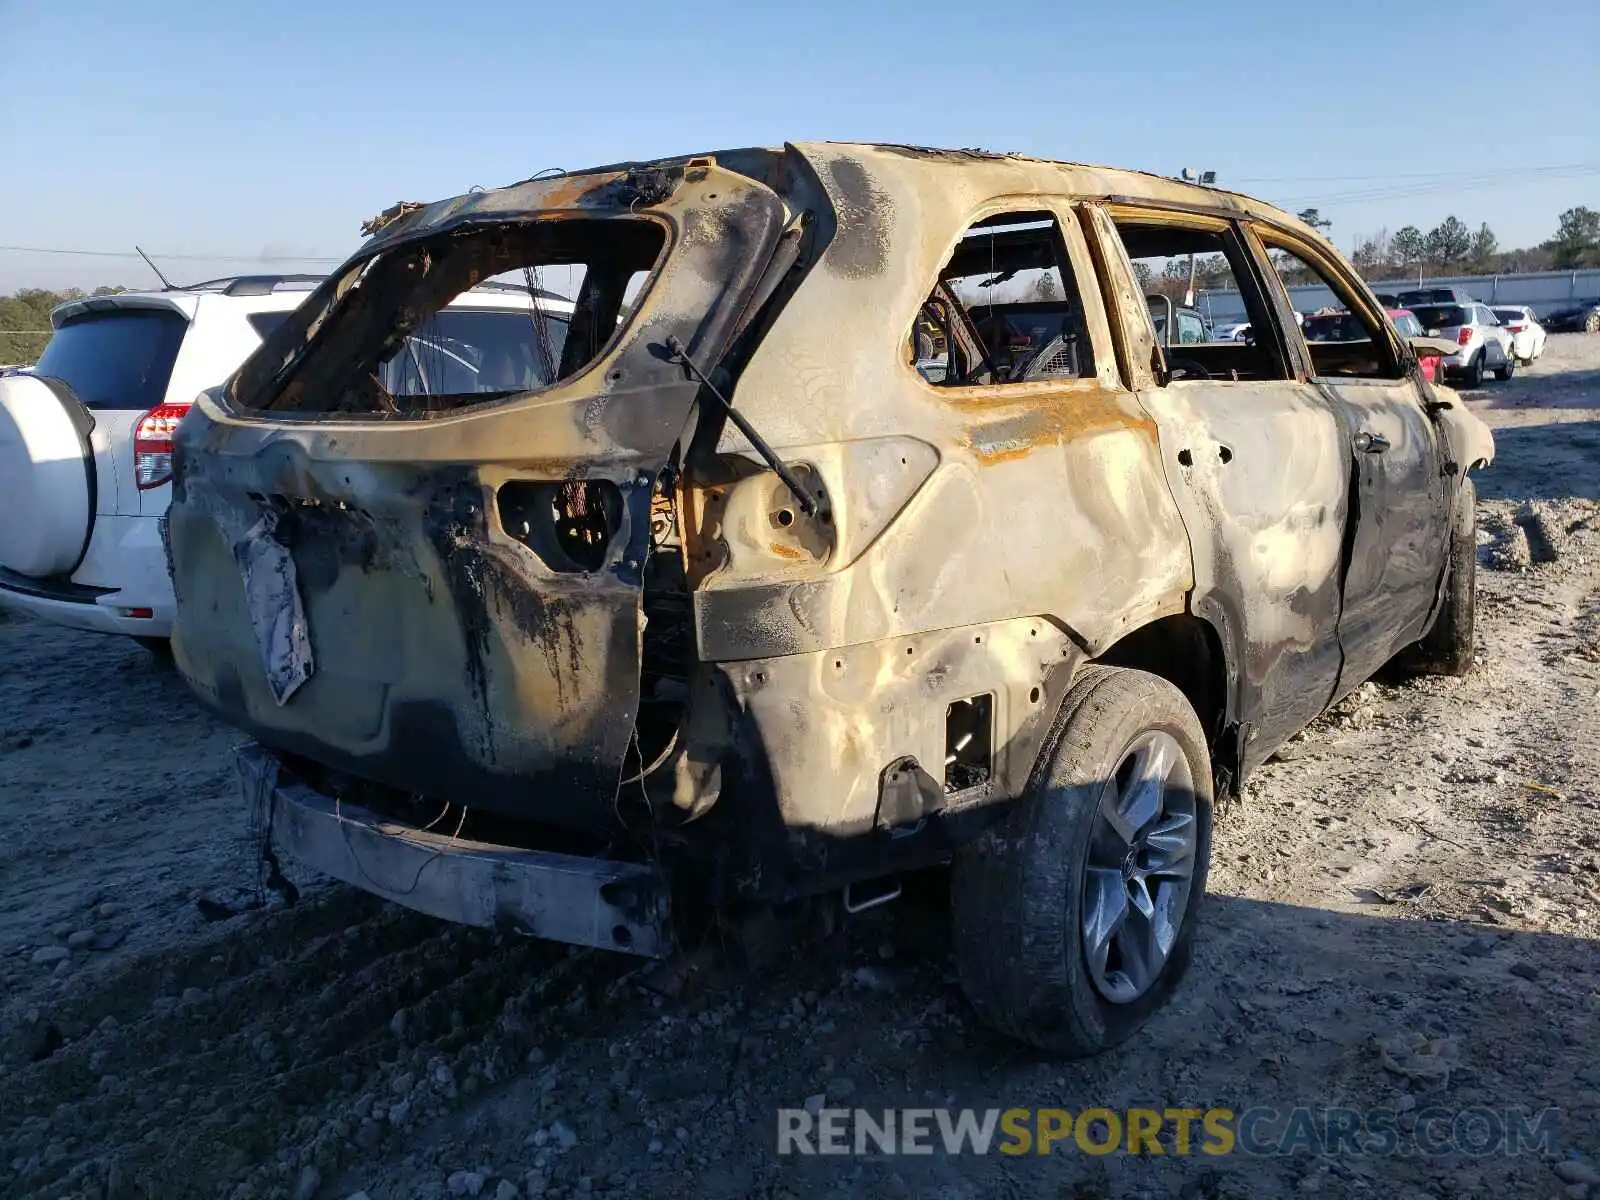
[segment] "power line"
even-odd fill
[[[1520,185],[1531,181],[1546,182],[1586,178],[1600,173],[1599,166],[1538,173],[1531,180],[1526,176],[1508,177],[1502,173],[1491,172],[1430,182],[1420,182],[1387,187],[1362,188],[1299,194],[1280,202],[1286,207],[1305,203],[1330,204],[1413,198],[1455,191],[1479,191]]]
[[[263,263],[314,263],[337,264],[345,260],[337,257],[285,255],[195,254],[172,254],[160,253],[153,256],[159,259],[185,261]],[[0,252],[42,254],[139,260],[137,253],[85,249],[0,245]]]

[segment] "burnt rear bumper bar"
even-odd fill
[[[326,796],[282,772],[276,756],[255,742],[239,747],[236,760],[253,830],[260,830],[275,850],[309,868],[418,911],[460,924],[509,929],[545,939],[659,958],[671,953],[666,890],[657,872],[645,865],[466,841],[390,822],[373,812]]]

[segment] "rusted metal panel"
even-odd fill
[[[729,570],[706,580],[697,598],[703,651],[713,657],[763,657],[779,649],[766,631],[781,625],[788,653],[890,637],[917,630],[1027,615],[1046,617],[1092,650],[1106,646],[1132,621],[1180,608],[1191,581],[1187,540],[1158,462],[1154,424],[1120,383],[1088,251],[1066,202],[1073,170],[1017,161],[942,158],[936,175],[920,152],[802,145],[838,212],[869,214],[848,236],[829,245],[816,271],[777,319],[741,375],[735,400],[775,445],[816,466],[844,525],[873,474],[820,447],[905,436],[934,447],[940,462],[899,517],[863,553],[780,585]],[[973,222],[997,212],[1056,210],[1080,284],[1096,355],[1097,379],[944,391],[925,384],[904,352],[919,309],[956,242]],[[719,448],[725,453],[747,452],[748,447],[730,431]]]
[[[1065,683],[1084,655],[1058,627],[1045,620],[1018,618],[736,664],[726,672],[736,707],[760,741],[752,749],[772,781],[771,807],[785,830],[840,838],[871,832],[885,766],[910,757],[937,778],[943,776],[947,709],[951,703],[978,694],[991,695],[996,747],[992,775],[981,786],[946,797],[948,807],[984,804],[1019,793],[1027,779]]]

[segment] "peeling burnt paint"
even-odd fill
[[[842,154],[825,162],[822,173],[829,186],[837,223],[837,231],[826,259],[828,270],[849,278],[881,274],[887,268],[889,249],[886,228],[895,220],[895,205],[891,198],[873,179],[866,165],[857,159]]]
[[[584,667],[580,638],[572,620],[572,603],[558,597],[546,597],[513,565],[505,548],[489,545],[483,490],[468,480],[442,486],[427,506],[428,533],[442,568],[468,650],[466,667],[492,732],[493,715],[488,702],[489,650],[495,636],[504,631],[502,617],[510,617],[513,629],[540,655],[554,682],[557,705],[565,706]]]

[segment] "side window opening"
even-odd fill
[[[947,387],[965,387],[1093,377],[1095,367],[1079,289],[1056,218],[1051,212],[1008,212],[979,221],[969,228],[941,271],[916,320],[908,350],[912,364],[933,385]]]
[[[1252,334],[1241,340],[1224,339],[1215,332],[1222,317],[1212,318],[1211,294],[1227,291],[1244,298],[1253,333],[1273,327],[1258,291],[1240,284],[1250,273],[1243,269],[1240,245],[1222,229],[1134,219],[1113,219],[1144,298],[1160,379],[1203,379],[1226,382],[1287,378],[1286,370],[1270,344]]]
[[[1269,232],[1258,230],[1271,262],[1286,290],[1290,283],[1319,282],[1334,295],[1335,303],[1305,315],[1299,331],[1305,342],[1316,375],[1323,377],[1398,379],[1404,375],[1385,330],[1374,325],[1355,302],[1350,288],[1319,265],[1277,242]]]

